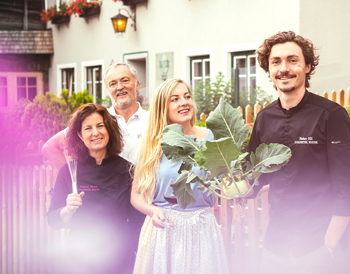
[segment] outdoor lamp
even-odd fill
[[[134,26],[134,30],[136,31],[136,8],[134,7],[132,7],[133,14],[129,14],[131,13],[127,10],[125,9],[122,10],[124,10],[128,13],[129,17],[122,15],[120,12],[121,9],[119,9],[119,11],[118,15],[115,16],[111,18],[113,26],[115,33],[123,33],[125,32],[128,18],[130,17],[131,21],[132,19],[134,23],[131,25]]]

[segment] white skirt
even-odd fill
[[[152,233],[147,273],[158,274],[218,274],[222,274],[229,273],[226,254],[224,249],[223,238],[215,217],[210,211],[209,207],[197,210],[184,212],[175,210],[163,209],[167,219],[173,222],[174,226],[169,228],[162,229],[154,227]]]

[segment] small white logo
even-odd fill
[[[318,144],[318,141],[314,141],[313,138],[314,137],[299,137],[299,140],[293,142],[296,144]]]
[[[340,144],[342,142],[340,141],[333,141],[330,143],[335,144]]]

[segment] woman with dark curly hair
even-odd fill
[[[123,144],[122,136],[115,118],[102,106],[94,104],[87,104],[80,107],[72,116],[66,138],[65,145],[72,158],[77,161],[77,185],[78,193],[72,193],[72,184],[69,169],[67,164],[62,167],[58,173],[48,214],[48,223],[54,229],[69,228],[68,242],[66,251],[64,273],[128,273],[132,271],[135,256],[133,251],[137,250],[137,238],[131,232],[139,225],[133,221],[138,213],[130,204],[130,195],[132,180],[130,174],[130,163],[118,155],[121,151]]]

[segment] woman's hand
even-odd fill
[[[72,193],[67,196],[66,203],[67,212],[71,214],[74,214],[79,207],[80,206],[82,205],[82,199],[85,194],[86,193],[82,192],[78,194],[76,193]]]
[[[151,217],[152,219],[152,223],[155,227],[160,228],[168,227],[174,225],[168,221],[166,221],[164,211],[159,207],[157,207],[153,205],[152,211],[153,213]]]
[[[76,211],[82,204],[82,199],[85,194],[86,193],[82,192],[78,194],[76,193],[72,193],[67,196],[66,202],[66,206],[61,210],[60,215],[61,218],[64,223],[65,223],[69,222],[72,216]]]

